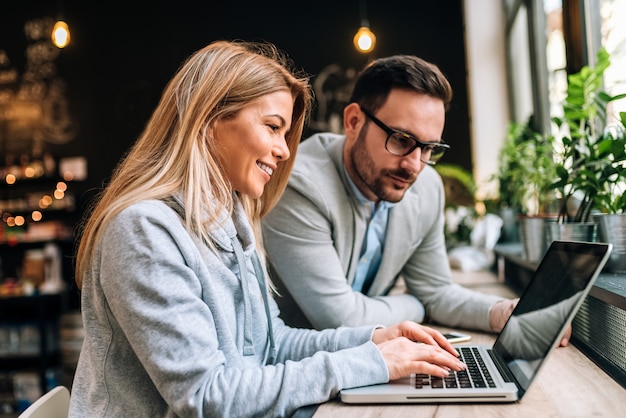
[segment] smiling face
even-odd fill
[[[352,103],[344,109],[344,128],[346,135],[346,142],[344,150],[344,159],[348,173],[355,184],[364,196],[372,201],[384,200],[391,202],[399,202],[410,186],[414,183],[425,164],[420,161],[421,151],[419,147],[406,156],[393,155],[385,149],[386,133],[379,127],[368,119],[357,103]],[[409,134],[423,142],[439,141],[443,131],[445,119],[445,108],[443,100],[412,91],[399,89],[395,89],[390,92],[384,105],[375,112],[375,117],[390,127]]]
[[[270,180],[272,174],[279,162],[287,160],[291,155],[284,137],[290,128],[293,108],[293,99],[291,93],[287,91],[279,91],[262,97],[247,104],[234,117],[217,122],[213,130],[216,141],[220,144],[220,154],[225,170],[225,177],[229,179],[235,191],[256,198],[261,196],[265,186]]]

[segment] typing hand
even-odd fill
[[[376,329],[373,334],[372,339],[374,343],[378,344],[400,337],[404,337],[414,342],[420,342],[442,348],[457,358],[459,354],[455,349],[451,343],[438,331],[432,328],[417,323],[412,321],[404,321],[395,325],[389,327]]]
[[[424,373],[444,377],[448,375],[448,370],[463,370],[466,365],[457,359],[458,353],[439,331],[410,321],[405,321],[401,323],[390,327],[374,330],[372,340],[378,347],[385,361],[391,380],[406,376],[412,373]],[[419,342],[424,344],[415,344]]]
[[[399,337],[377,344],[386,364],[389,374],[389,379],[392,380],[408,376],[412,373],[423,373],[441,377],[445,377],[449,375],[449,370],[461,371],[465,369],[466,365],[453,355],[437,345],[423,344],[418,344],[404,337]]]
[[[503,300],[496,302],[491,308],[489,319],[489,324],[491,329],[496,332],[500,332],[504,326],[518,302],[520,298],[511,299]]]

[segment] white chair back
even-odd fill
[[[69,409],[70,397],[70,392],[65,386],[57,386],[39,398],[17,417],[20,418],[67,418]]]

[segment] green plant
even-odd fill
[[[615,125],[607,124],[606,109],[610,102],[626,97],[626,94],[611,96],[602,91],[604,71],[610,66],[609,54],[602,48],[598,53],[596,67],[585,66],[579,72],[569,76],[567,94],[563,107],[563,117],[552,118],[560,130],[564,128],[570,133],[561,137],[562,149],[557,169],[557,180],[552,186],[561,196],[560,221],[571,221],[584,222],[589,220],[592,209],[597,209],[607,213],[621,213],[626,207],[626,198],[623,191],[623,185],[626,178],[626,136],[624,131],[626,126],[626,114],[622,111]],[[573,219],[570,218],[567,208],[568,202],[576,193],[582,198]]]
[[[610,142],[613,161],[604,168],[602,177],[609,180],[598,185],[596,194],[593,197],[593,201],[594,207],[604,213],[615,214],[626,213],[626,134],[624,129],[626,126],[626,112],[619,112],[621,127],[617,127],[614,132],[607,132],[605,140]]]
[[[500,206],[511,207],[526,215],[533,216],[545,212],[548,204],[555,199],[551,193],[556,176],[556,164],[553,158],[553,137],[544,135],[532,129],[532,116],[527,123],[523,124],[513,122],[509,124],[506,138],[499,154],[499,161],[498,172],[495,177],[499,184],[499,194]]]
[[[469,243],[472,229],[477,216],[475,209],[475,194],[477,189],[472,173],[461,166],[455,164],[443,163],[435,166],[436,170],[442,178],[446,196],[446,206],[445,210],[446,222],[444,231],[446,238],[446,242],[449,248],[465,243]]]
[[[439,173],[443,180],[446,193],[446,206],[474,206],[474,198],[477,188],[472,174],[466,169],[459,165],[447,163],[440,163],[435,166],[436,171]]]

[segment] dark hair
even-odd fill
[[[453,94],[450,83],[437,66],[415,56],[407,55],[396,55],[378,59],[370,63],[359,73],[349,102],[357,102],[373,112],[379,109],[385,102],[391,90],[395,88],[411,90],[441,99],[444,103],[445,109],[448,110]]]

